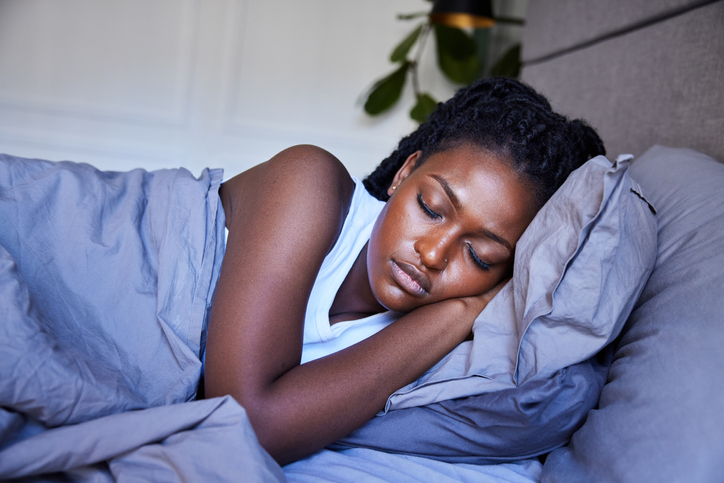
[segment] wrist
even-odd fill
[[[459,329],[461,337],[467,337],[471,331],[474,322],[486,304],[481,302],[475,297],[460,298],[448,299],[434,304],[439,309],[439,322],[445,325],[446,330]]]

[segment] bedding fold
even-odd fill
[[[201,335],[207,320],[224,249],[224,218],[217,195],[223,171],[205,169],[197,179],[184,169],[149,172],[140,169],[124,173],[102,172],[88,165],[65,162],[57,163],[0,155],[0,336],[0,479],[55,474],[60,478],[135,479],[145,474],[162,481],[232,481],[241,469],[263,481],[284,481],[281,470],[259,445],[243,409],[229,397],[195,402],[201,367],[199,356]]]
[[[0,226],[13,228],[0,230],[0,244],[17,265],[17,277],[26,288],[31,304],[16,308],[35,322],[44,335],[35,338],[14,333],[13,341],[24,340],[27,345],[26,368],[16,367],[15,379],[28,379],[26,372],[49,358],[64,357],[58,373],[71,378],[63,382],[64,397],[56,399],[37,394],[49,408],[73,408],[69,410],[48,410],[47,425],[70,424],[116,412],[185,401],[195,397],[201,366],[199,352],[202,329],[208,315],[215,282],[213,275],[223,260],[223,241],[219,236],[218,191],[223,171],[206,169],[197,180],[186,169],[152,171],[104,172],[86,164],[32,160],[3,155],[0,159]],[[13,306],[14,300],[2,300],[6,306]]]

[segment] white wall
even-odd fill
[[[374,80],[395,68],[386,60],[393,47],[415,24],[396,20],[396,13],[429,10],[429,3],[421,0],[0,0],[0,152],[54,160],[71,159],[114,170],[184,166],[197,174],[204,166],[223,167],[229,177],[296,143],[316,143],[337,155],[354,175],[363,176],[393,149],[399,138],[416,127],[406,114],[412,106],[411,88],[406,89],[404,102],[390,113],[374,120],[365,115],[357,100]],[[429,54],[423,65],[423,84],[441,100],[450,96],[455,88],[440,77]],[[434,53],[434,43],[428,44],[426,54]]]

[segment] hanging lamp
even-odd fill
[[[492,4],[490,0],[435,0],[430,16],[431,22],[459,28],[474,28],[483,29],[492,27],[495,23],[492,8]]]

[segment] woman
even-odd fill
[[[230,394],[244,406],[262,444],[279,463],[290,462],[321,448],[357,428],[383,408],[390,393],[416,379],[470,334],[475,319],[501,287],[512,268],[515,244],[536,213],[572,170],[605,150],[595,132],[579,121],[570,121],[554,113],[545,99],[527,87],[511,79],[490,79],[461,90],[414,133],[401,141],[397,150],[364,182],[370,192],[386,204],[376,203],[331,154],[311,146],[295,146],[227,182],[219,189],[230,233],[210,319],[206,350],[205,389],[207,397]],[[375,334],[350,346],[302,365],[303,343],[312,342],[309,326],[321,322],[309,318],[309,305],[318,296],[315,284],[330,255],[349,238],[346,228],[360,217],[369,219],[354,233],[361,249],[351,254],[335,282],[324,286],[330,303],[321,323],[322,338],[334,338],[334,326],[394,311],[399,317],[394,324],[373,320]]]

